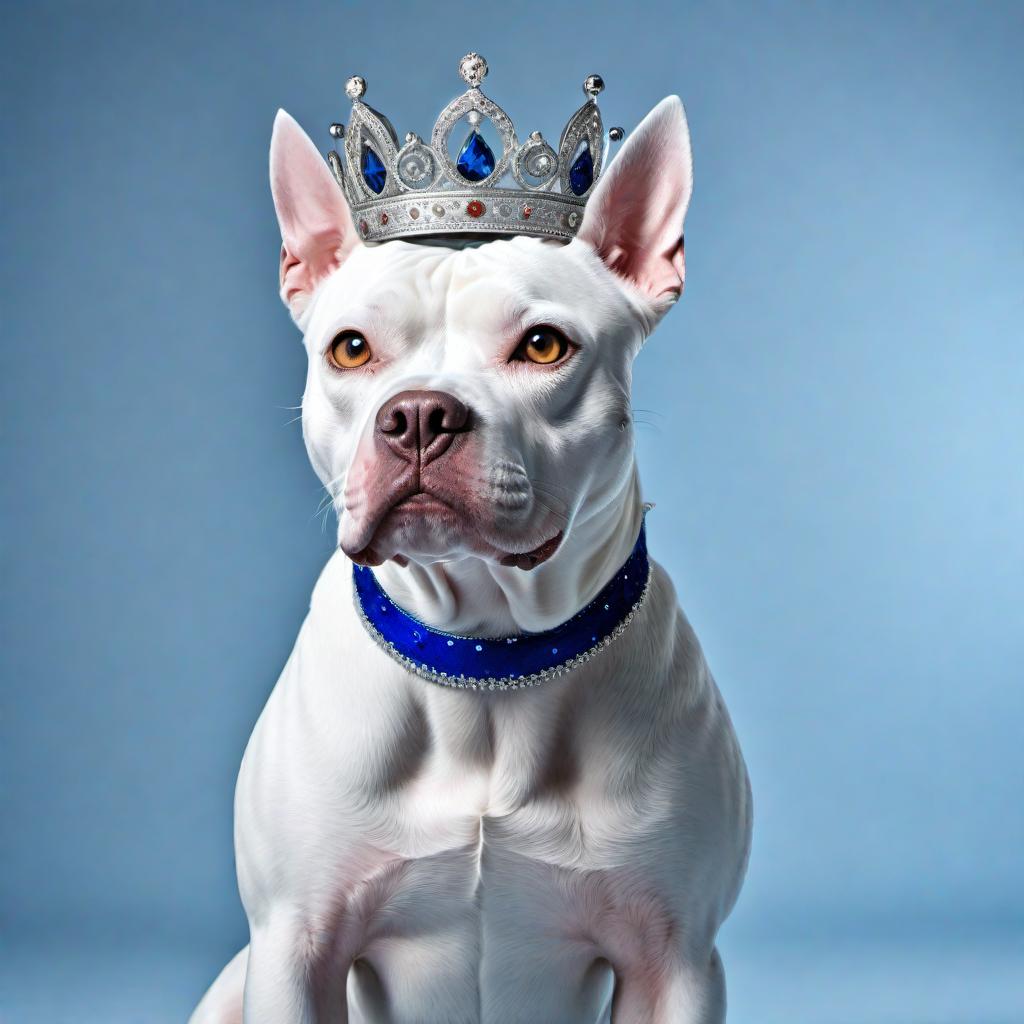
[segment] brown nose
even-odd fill
[[[424,390],[408,390],[396,394],[383,405],[376,416],[376,431],[396,454],[408,461],[418,461],[422,465],[435,459],[446,451],[456,435],[471,429],[469,408],[452,395],[442,391]]]

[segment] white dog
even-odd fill
[[[750,848],[751,806],[746,770],[725,707],[666,573],[652,561],[644,597],[592,657],[540,685],[510,690],[454,688],[427,681],[383,650],[352,587],[354,575],[383,594],[381,608],[462,638],[540,635],[577,615],[629,563],[645,515],[635,463],[630,400],[631,361],[683,288],[682,226],[691,190],[691,154],[683,104],[673,95],[648,114],[594,188],[578,236],[569,243],[519,236],[470,246],[360,241],[344,196],[311,141],[285,112],[278,113],[271,146],[271,183],[282,234],[281,293],[303,333],[310,363],[301,412],[311,463],[335,500],[341,545],[318,580],[296,645],[247,745],[235,802],[238,879],[252,939],[214,983],[191,1019],[196,1023],[301,1024],[330,1021],[457,1022],[721,1022],[725,1016],[724,975],[714,940],[741,887]]]

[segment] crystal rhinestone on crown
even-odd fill
[[[428,143],[410,131],[401,145],[391,121],[363,101],[368,86],[362,76],[349,77],[345,90],[353,105],[348,125],[332,124],[331,134],[339,148],[328,153],[328,162],[349,203],[359,233],[370,242],[405,236],[476,233],[531,235],[570,240],[581,224],[585,205],[606,162],[609,143],[622,140],[622,128],[611,128],[606,134],[596,100],[605,87],[600,75],[589,75],[582,85],[587,101],[569,118],[555,150],[536,130],[521,145],[509,116],[479,88],[489,69],[485,59],[472,52],[459,61],[459,74],[470,88],[441,111]],[[497,153],[481,132],[487,120],[501,146]]]

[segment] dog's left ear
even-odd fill
[[[271,188],[282,237],[280,268],[281,296],[295,320],[299,321],[319,283],[345,260],[360,242],[345,198],[322,156],[297,122],[282,109],[275,118],[270,149],[270,172]]]
[[[576,239],[591,245],[609,268],[641,290],[657,309],[665,309],[680,296],[684,285],[683,225],[692,190],[692,160],[688,127],[683,105],[678,95],[667,96],[646,116],[602,174],[586,205],[584,219]]]

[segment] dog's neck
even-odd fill
[[[637,538],[643,516],[638,477],[634,468],[620,489],[597,509],[578,518],[558,551],[546,562],[529,571],[499,565],[474,556],[423,565],[412,562],[403,567],[390,561],[374,570],[380,584],[398,606],[430,626],[461,635],[498,636],[521,632],[539,632],[561,624],[592,600],[629,557]]]

